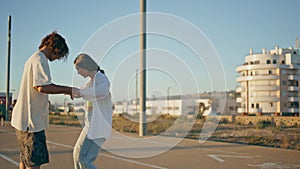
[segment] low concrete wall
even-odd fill
[[[277,126],[300,126],[300,117],[286,116],[221,116],[221,120],[226,120],[229,122],[233,123],[248,124],[256,124],[261,121],[269,121],[273,123]]]

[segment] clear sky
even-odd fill
[[[262,48],[273,49],[275,45],[282,47],[294,46],[296,37],[300,37],[299,7],[300,1],[296,0],[254,0],[250,1],[242,0],[148,0],[147,5],[148,12],[156,12],[173,16],[193,26],[203,33],[218,54],[221,64],[207,64],[203,61],[197,61],[193,60],[194,55],[189,45],[185,46],[183,42],[179,42],[169,37],[161,36],[157,34],[149,35],[148,47],[155,49],[148,52],[152,56],[147,63],[151,68],[148,77],[147,97],[165,96],[168,91],[171,95],[191,93],[201,91],[219,90],[217,86],[212,88],[211,79],[219,79],[226,84],[226,90],[235,89],[237,74],[235,70],[236,66],[243,64],[245,55],[249,54],[249,49],[253,48],[254,52],[260,52]],[[110,37],[100,36],[103,28],[111,28],[117,36],[117,32],[121,32],[125,29],[122,25],[116,29],[109,26],[113,23],[120,21],[128,16],[133,16],[139,12],[139,0],[114,0],[66,1],[54,0],[47,2],[35,0],[20,1],[12,0],[1,0],[0,6],[0,92],[6,92],[7,25],[8,14],[12,16],[11,78],[10,88],[14,90],[15,98],[18,92],[24,64],[28,57],[37,50],[42,37],[55,30],[65,37],[70,48],[70,53],[67,61],[50,63],[51,74],[54,83],[58,84],[79,86],[83,84],[76,79],[80,79],[74,70],[73,61],[77,54],[83,51],[90,51],[93,36],[98,36],[97,31],[99,31],[99,46],[105,46],[105,42],[110,40]],[[126,99],[135,98],[135,83],[134,74],[139,65],[138,61],[139,40],[137,36],[132,36],[117,44],[101,59],[97,60],[106,71],[111,81],[114,101]],[[209,73],[213,69],[224,71],[226,81]],[[170,32],[174,31],[188,37],[190,32],[177,27],[170,27]],[[51,102],[60,101],[67,97],[61,96],[50,96]],[[200,50],[202,43],[198,38]]]

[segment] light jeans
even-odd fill
[[[97,157],[98,154],[101,149],[101,145],[105,142],[105,138],[100,138],[94,139],[92,140],[87,138],[87,135],[85,131],[83,129],[75,145],[73,152],[74,168],[77,169],[97,169],[97,168],[93,163]]]

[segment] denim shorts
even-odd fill
[[[26,167],[30,167],[39,166],[43,164],[49,163],[49,156],[46,141],[45,131],[44,130],[37,132],[24,131],[16,130],[16,134],[17,138],[20,148],[20,162],[24,164]]]

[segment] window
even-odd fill
[[[272,70],[269,70],[268,73],[271,74],[272,74]]]
[[[286,74],[286,70],[282,70],[281,73],[282,74]]]
[[[296,80],[290,80],[288,81],[289,83],[288,82],[289,86],[298,86],[298,81]]]
[[[251,107],[254,108],[254,104],[252,102]]]
[[[269,60],[267,60],[266,63],[269,64],[272,62]]]
[[[260,62],[261,61],[258,60],[254,61],[254,64],[260,64]]]
[[[285,103],[287,102],[283,103],[283,107],[287,108],[285,107],[287,107],[287,103]]]
[[[259,108],[259,104],[257,102],[256,104],[256,108]]]
[[[179,107],[174,107],[173,110],[179,110]]]
[[[285,64],[285,61],[283,59],[281,63],[284,64]]]
[[[270,107],[273,107],[273,103],[271,101],[270,103]]]
[[[299,106],[299,102],[290,102],[289,105],[290,103],[289,108],[298,108]]]
[[[276,64],[276,60],[273,60],[273,64]]]
[[[281,95],[282,93],[282,96],[287,96],[287,93],[284,91],[282,91]]]
[[[281,85],[286,85],[287,84],[286,81],[281,81]]]

